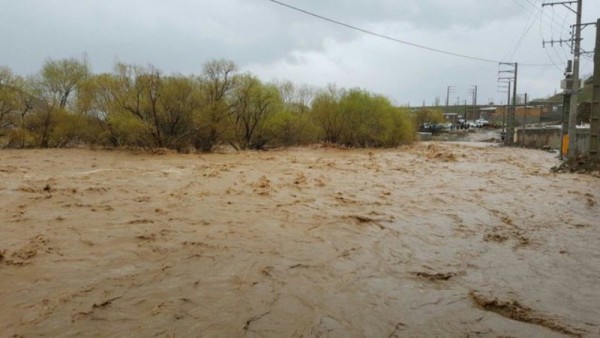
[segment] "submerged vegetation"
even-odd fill
[[[334,85],[321,90],[289,83],[266,83],[250,73],[240,73],[233,61],[217,60],[206,63],[198,76],[166,75],[156,68],[117,63],[112,73],[92,74],[87,62],[72,59],[47,60],[38,74],[25,78],[15,74],[9,68],[0,68],[0,146],[14,148],[45,147],[64,147],[82,145],[118,147],[168,148],[180,151],[211,151],[219,145],[229,145],[237,149],[257,149],[325,142],[343,146],[362,147],[392,147],[411,142],[415,139],[415,121],[406,109],[395,107],[387,98],[359,89],[338,89]]]

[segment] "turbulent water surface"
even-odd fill
[[[210,336],[304,337],[485,336],[600,336],[600,179],[591,175],[550,174],[549,168],[558,163],[554,155],[540,151],[460,144],[425,144],[392,150],[349,150],[317,148],[201,155],[142,155],[115,151],[59,150],[0,151],[0,336]]]

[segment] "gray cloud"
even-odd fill
[[[389,21],[409,23],[422,29],[443,29],[454,26],[472,27],[476,28],[493,21],[503,21],[518,16],[521,9],[509,1],[469,0],[456,1],[444,0],[407,0],[403,1],[387,0],[351,2],[340,0],[325,1],[315,0],[304,1],[300,0],[291,0],[286,3],[299,7],[321,13],[327,13],[341,20],[357,24],[363,24],[372,22]]]
[[[213,58],[226,58],[234,61],[244,70],[252,71],[266,80],[283,79],[322,86],[332,82],[345,87],[357,86],[390,96],[395,102],[419,104],[425,99],[430,103],[437,96],[444,97],[446,85],[457,85],[456,97],[466,97],[469,85],[480,85],[483,100],[490,96],[499,101],[504,95],[496,93],[497,65],[478,62],[433,53],[369,36],[310,17],[264,0],[178,0],[170,1],[148,0],[109,1],[91,0],[29,0],[25,1],[4,1],[0,15],[1,43],[0,65],[5,65],[22,74],[38,71],[46,57],[59,58],[87,54],[96,72],[110,71],[116,61],[146,65],[151,63],[168,73],[198,73],[203,63]],[[541,4],[540,0],[495,1],[491,0],[382,0],[360,1],[324,0],[286,0],[289,4],[380,33],[411,42],[485,58],[500,59],[511,54],[517,41],[529,22],[534,22],[513,58],[523,63],[557,63],[557,67],[521,67],[520,91],[528,91],[534,96],[552,94],[558,86],[567,55],[558,48],[541,49],[542,34],[546,38],[559,38],[561,22],[567,25],[572,21],[564,8],[545,9],[540,23],[536,14],[540,7],[532,7],[532,3]],[[584,21],[594,21],[600,14],[600,1],[584,1]],[[588,29],[585,42],[593,42],[592,29]],[[583,66],[583,74],[591,72],[591,61]]]

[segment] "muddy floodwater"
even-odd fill
[[[600,178],[591,175],[550,173],[549,169],[558,163],[555,153],[480,144],[426,143],[391,150],[352,150],[312,147],[276,151],[204,154],[133,154],[129,152],[90,150],[44,150],[0,151],[0,337],[50,337],[129,336],[152,337],[407,337],[439,336],[524,337],[600,336]]]

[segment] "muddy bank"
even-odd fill
[[[115,151],[61,150],[0,151],[0,331],[3,336],[110,336],[128,334],[136,336],[332,336],[336,337],[453,336],[600,336],[600,221],[600,180],[591,176],[556,174],[548,170],[557,163],[554,155],[539,151],[475,145],[434,143],[392,150],[350,150],[306,148],[270,152],[199,155],[134,155]]]

